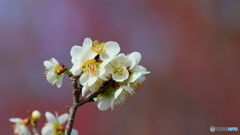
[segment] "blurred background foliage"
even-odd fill
[[[112,111],[99,111],[94,103],[89,103],[79,108],[74,126],[82,135],[186,135],[197,135],[210,134],[209,126],[224,127],[234,126],[240,128],[240,0],[234,0],[155,0],[70,0],[66,1],[44,0],[33,1],[29,0],[0,0],[0,7],[0,94],[0,115],[1,135],[9,135],[13,133],[12,126],[8,119],[12,117],[26,118],[26,110],[38,110],[43,114],[39,124],[40,129],[46,121],[44,114],[47,110],[51,112],[58,111],[59,115],[68,111],[65,107],[72,104],[72,89],[68,77],[65,75],[63,86],[59,89],[48,84],[44,75],[45,69],[42,62],[53,57],[71,68],[70,50],[73,45],[81,45],[85,36],[101,42],[114,41],[119,42],[122,53],[141,52],[142,58],[140,64],[146,67],[151,72],[139,91],[127,101],[126,105],[117,107]],[[218,134],[226,135],[226,132],[218,132]]]

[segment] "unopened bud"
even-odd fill
[[[31,116],[32,120],[37,121],[40,119],[41,115],[42,114],[38,111],[36,110],[32,112]]]

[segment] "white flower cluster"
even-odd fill
[[[29,130],[28,125],[32,124],[30,125],[34,126],[36,124],[39,119],[40,119],[41,115],[39,111],[36,110],[32,112],[28,112],[28,117],[24,119],[18,118],[10,118],[9,121],[15,123],[13,126],[14,132],[14,134],[19,135],[31,135],[31,134]]]
[[[44,61],[44,66],[46,67],[47,71],[45,72],[47,79],[47,80],[50,84],[51,82],[53,86],[55,83],[59,89],[60,88],[62,84],[62,81],[64,74],[60,74],[63,72],[61,72],[63,68],[61,67],[56,59],[53,58],[48,61]]]
[[[42,129],[41,131],[42,135],[64,135],[65,127],[63,125],[67,120],[69,115],[68,114],[68,113],[63,114],[60,116],[59,117],[57,112],[54,114],[57,116],[55,116],[51,113],[46,111],[45,116],[48,122],[45,125]],[[72,129],[71,134],[72,135],[78,135],[78,131],[76,129]]]
[[[29,129],[27,125],[29,122],[29,120],[28,119],[14,118],[10,118],[9,121],[15,123],[13,126],[14,132],[14,134],[19,135],[31,135]]]
[[[100,43],[97,41],[92,42],[91,38],[85,38],[82,46],[75,45],[71,49],[70,54],[72,58],[71,61],[73,65],[70,70],[73,75],[78,75],[82,73],[78,82],[83,86],[82,91],[82,97],[87,93],[93,93],[97,91],[102,87],[106,89],[104,93],[99,94],[94,100],[98,102],[97,105],[100,110],[106,110],[111,107],[112,110],[116,104],[124,104],[127,98],[133,94],[139,87],[145,79],[145,74],[151,73],[142,66],[138,65],[141,59],[141,53],[136,52],[126,55],[122,53],[118,54],[120,50],[119,44],[117,42],[111,41]],[[63,74],[62,73],[63,67],[59,66],[58,60],[53,59],[49,61],[45,61],[44,64],[48,71],[46,73],[48,82],[53,84],[57,83],[57,87],[61,87]]]
[[[43,128],[42,127],[41,134],[44,135],[64,135],[65,127],[63,124],[64,123],[67,121],[69,115],[67,113],[63,114],[60,117],[56,111],[56,116],[49,112],[46,112],[45,115],[47,122]],[[29,118],[24,119],[18,118],[11,118],[8,120],[15,123],[13,127],[14,129],[14,134],[19,135],[31,135],[31,133],[29,130],[28,126],[30,123],[33,127],[33,123],[36,124],[39,119],[40,119],[41,115],[39,111],[32,111],[34,112],[30,113]],[[78,131],[76,129],[72,129],[71,135],[78,135]]]

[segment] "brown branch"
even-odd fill
[[[108,88],[112,86],[115,82],[114,80],[110,80],[107,85],[106,85],[102,87],[98,90],[85,98],[80,100],[77,105],[78,106],[80,106],[88,102],[94,102],[94,98],[98,96],[100,94],[105,92]]]
[[[100,88],[100,89],[86,98],[82,99],[78,102],[77,106],[80,106],[88,102],[94,102],[94,98],[98,96],[98,95],[106,90],[106,88]]]
[[[109,81],[109,83],[105,86],[102,87],[97,91],[88,96],[87,97],[80,100],[81,90],[82,92],[82,88],[81,84],[78,88],[78,80],[82,73],[78,74],[80,75],[69,75],[71,81],[73,86],[73,103],[71,107],[68,107],[66,108],[70,108],[69,111],[70,114],[69,115],[68,122],[66,126],[65,135],[70,135],[72,130],[73,125],[76,112],[78,107],[88,102],[93,102],[95,97],[96,97],[100,94],[104,92],[115,82],[113,80]]]
[[[75,116],[78,106],[77,107],[75,103],[70,109],[69,111],[70,113],[67,126],[66,125],[65,135],[70,135],[72,130],[73,125]]]
[[[93,102],[95,97],[99,96],[98,95],[106,90],[106,88],[102,88],[100,89],[96,92],[92,94],[86,98],[81,99],[79,102],[75,102],[75,100],[71,108],[70,109],[70,115],[69,117],[67,127],[66,125],[65,135],[69,135],[71,134],[72,126],[73,128],[74,118],[78,107],[88,102]],[[73,97],[76,98],[76,96]]]
[[[72,76],[69,75],[71,81],[73,86],[73,103],[69,110],[69,115],[68,122],[66,126],[65,135],[69,135],[71,134],[72,126],[73,128],[74,118],[78,107],[77,105],[79,101],[80,96],[82,88],[81,84],[79,88],[78,85],[78,80],[82,73],[81,73],[78,75],[73,76],[71,75]]]

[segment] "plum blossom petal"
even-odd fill
[[[42,135],[52,135],[52,134],[54,131],[54,127],[50,125],[47,125],[43,127],[41,131]]]
[[[56,83],[56,85],[59,89],[62,85],[62,82],[64,74],[61,75],[63,76],[59,78]]]
[[[48,123],[57,123],[57,120],[53,114],[49,112],[46,112],[45,114],[46,120],[47,118]]]
[[[59,65],[58,61],[54,58],[52,58],[52,62],[58,65]]]
[[[48,112],[46,112],[45,115],[48,122],[49,123],[46,123],[44,127],[43,127],[41,131],[42,135],[49,135],[64,134],[63,128],[64,130],[64,125],[61,125],[66,122],[68,118],[68,114],[67,113],[63,114],[58,117],[58,116],[57,112],[55,117],[52,113]],[[76,135],[79,133],[76,131],[72,131],[75,133],[72,135]]]
[[[115,93],[114,96],[115,99],[117,99],[117,98],[121,93],[123,89],[121,86]]]
[[[76,129],[72,129],[71,134],[72,135],[78,135],[78,131]]]
[[[135,72],[140,72],[142,74],[146,74],[150,73],[150,72],[146,70],[146,68],[140,65],[137,65],[130,71],[134,73]]]
[[[64,69],[60,66],[59,65],[59,64],[57,60],[53,58],[48,61],[44,61],[44,63],[43,63],[46,68],[47,71],[45,72],[47,80],[50,84],[51,82],[53,86],[55,84],[57,83],[57,87],[60,88],[62,84],[62,80],[64,75],[62,73],[65,71],[61,71]]]
[[[92,85],[97,81],[98,77],[91,77],[88,81],[88,86],[91,86]]]
[[[110,106],[111,98],[103,97],[98,101],[97,107],[98,105],[98,108],[102,111],[107,110]]]
[[[21,123],[22,119],[18,118],[10,118],[9,121],[12,122],[17,123]]]
[[[21,135],[31,135],[29,130],[27,126],[28,122],[25,120],[18,118],[10,118],[9,121],[15,123],[13,127],[14,130],[14,134]]]
[[[106,42],[105,46],[105,50],[107,54],[111,57],[115,56],[116,55],[120,52],[120,48],[118,43],[113,41],[110,41]]]
[[[142,74],[139,72],[134,72],[129,78],[129,82],[133,82],[139,78]]]
[[[66,122],[68,118],[68,114],[66,113],[64,114],[63,114],[60,116],[59,116],[58,120],[59,118],[59,123],[62,124]]]
[[[87,84],[90,77],[90,74],[86,72],[87,73],[83,73],[80,78],[80,82],[82,85],[86,85]]]
[[[84,47],[82,48],[88,48],[92,47],[92,40],[89,38],[85,38],[82,46]]]
[[[102,54],[98,57],[101,57],[99,58],[103,60],[110,59],[110,56],[109,55],[104,53],[105,54]]]
[[[82,91],[82,96],[84,96],[88,90],[89,87],[87,86],[83,86]]]
[[[51,63],[53,62],[48,61],[44,61],[44,66],[49,69],[53,69],[55,66]]]
[[[138,52],[132,52],[132,53],[128,55],[128,58],[132,60],[132,65],[130,66],[130,70],[140,62],[141,58],[141,54]]]
[[[83,47],[75,45],[75,46],[72,47],[70,53],[71,57],[77,59],[81,57],[85,50]]]

